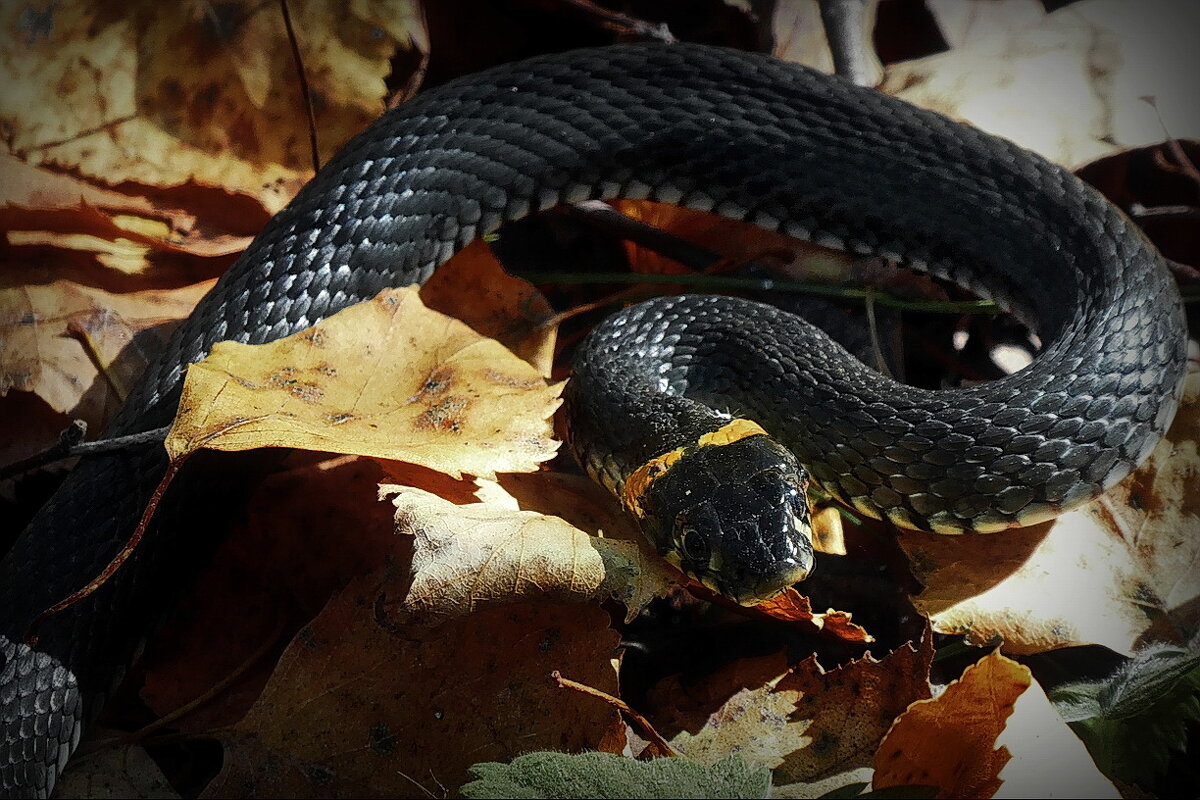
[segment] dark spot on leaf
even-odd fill
[[[370,732],[371,746],[373,751],[382,756],[390,755],[395,749],[398,742],[396,735],[392,733],[386,723],[378,723],[371,728]]]
[[[326,415],[327,422],[332,425],[338,425],[356,419],[356,415],[346,412],[341,413]]]
[[[538,647],[540,652],[545,653],[553,649],[557,644],[561,636],[561,631],[557,628],[551,628],[546,631],[545,635],[539,643]]]
[[[318,403],[324,398],[324,391],[318,385],[311,383],[302,383],[297,381],[292,383],[287,387],[290,394],[300,400],[309,403]]]
[[[833,749],[837,743],[837,738],[828,732],[822,732],[812,744],[813,751],[818,754],[823,754]]]
[[[305,626],[298,632],[297,637],[300,642],[308,649],[317,649],[318,645],[315,635],[310,627]]]
[[[409,403],[417,402],[429,399],[445,393],[453,385],[454,375],[454,369],[442,366],[432,371],[418,389],[418,393],[408,399]]]
[[[539,378],[530,379],[528,378],[520,378],[493,370],[489,369],[484,372],[484,377],[488,380],[498,384],[510,387],[527,389],[541,387],[545,383]]]
[[[417,419],[417,426],[422,429],[455,432],[460,431],[463,423],[462,412],[469,406],[469,402],[463,398],[455,396],[450,396],[428,407]]]

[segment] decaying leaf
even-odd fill
[[[259,197],[273,213],[291,197],[309,166],[307,113],[296,86],[295,69],[278,5],[225,5],[212,8],[174,4],[142,4],[137,14],[116,14],[101,4],[4,5],[0,77],[8,89],[0,98],[0,118],[5,120],[12,149],[31,164],[53,163],[113,186],[127,180],[147,186],[177,186],[193,182]],[[288,4],[299,30],[307,79],[321,99],[316,113],[326,157],[383,110],[391,59],[401,48],[425,53],[429,45],[419,9],[406,0],[347,6],[323,0],[294,0]]]
[[[158,798],[165,800],[182,796],[172,787],[158,765],[140,744],[124,744],[103,749],[87,758],[73,760],[55,784],[55,797],[84,797],[96,800],[127,798]],[[121,736],[121,731],[94,729],[92,735]]]
[[[1133,558],[1143,567],[1145,583],[1149,590],[1142,599],[1158,600],[1184,639],[1192,638],[1200,629],[1200,496],[1196,489],[1200,484],[1200,371],[1189,376],[1179,411],[1166,439],[1153,451],[1148,461],[1126,480],[1086,509],[1087,515],[1098,525],[1117,532],[1129,548]]]
[[[968,668],[936,698],[917,701],[898,717],[879,747],[874,759],[875,775],[872,783],[875,789],[904,786],[933,786],[939,789],[937,797],[992,797],[1001,784],[998,774],[1011,757],[1006,747],[995,747],[1019,696],[1029,688],[1032,679],[1027,668],[994,651]]]
[[[921,106],[931,108],[1017,142],[1065,166],[1082,164],[1121,148],[1160,142],[1165,130],[1178,139],[1200,136],[1200,117],[1193,99],[1194,87],[1179,77],[1200,72],[1190,33],[1200,27],[1197,5],[1164,0],[1135,4],[1114,0],[1088,0],[1047,15],[1043,4],[1029,0],[974,2],[935,0],[930,5],[952,47],[948,52],[890,66],[881,89]]]
[[[342,796],[371,797],[410,796],[415,783],[436,796],[467,781],[469,766],[480,761],[505,761],[532,749],[621,751],[625,730],[615,711],[589,697],[558,688],[548,675],[556,669],[612,694],[616,692],[616,673],[609,659],[619,637],[608,628],[608,614],[590,605],[537,602],[491,607],[429,627],[427,618],[405,612],[398,605],[408,589],[394,567],[388,567],[351,583],[291,644],[258,702],[243,721],[221,736],[226,749],[225,769],[208,789],[207,795],[327,797],[333,789]]]
[[[929,696],[928,674],[932,656],[932,637],[928,635],[918,649],[906,644],[878,661],[868,655],[826,672],[812,656],[792,668],[780,670],[777,657],[738,661],[698,681],[684,683],[675,677],[656,688],[652,698],[657,709],[655,723],[660,729],[670,734],[670,744],[688,757],[709,764],[733,752],[774,770],[776,784],[813,783],[869,765],[892,720],[913,702]]]
[[[50,285],[0,289],[0,396],[11,390],[34,392],[56,410],[84,420],[97,431],[123,401],[126,392],[140,376],[156,342],[134,337],[151,330],[160,347],[175,325],[213,285],[209,281],[175,290],[149,290],[126,294],[115,294],[58,280]]]
[[[482,605],[521,598],[551,596],[578,602],[614,597],[626,605],[630,620],[653,598],[667,594],[676,577],[671,568],[638,542],[593,537],[557,517],[490,504],[456,505],[420,489],[390,485],[381,491],[394,497],[397,531],[414,535],[413,584],[404,604],[411,609],[450,615],[469,614]]]
[[[464,324],[423,308],[414,288],[386,291],[371,301],[347,309],[306,331],[260,346],[219,343],[207,359],[189,367],[177,418],[165,445],[174,458],[201,447],[229,450],[282,446],[366,455],[418,463],[457,477],[465,472],[490,477],[497,471],[530,471],[555,452],[548,419],[559,403],[560,385],[548,385],[535,370],[494,341],[479,337]]]
[[[810,600],[791,587],[777,596],[754,607],[754,611],[783,621],[811,624],[815,629],[837,637],[846,641],[866,643],[874,641],[873,637],[862,627],[852,622],[852,614],[830,608],[824,613],[813,612]]]
[[[812,720],[807,732],[813,739],[811,745],[789,755],[776,770],[776,783],[820,781],[851,770],[871,765],[873,755],[894,719],[912,703],[929,697],[928,675],[933,656],[933,636],[927,632],[919,646],[904,645],[878,660],[868,654],[837,668],[826,671],[819,668],[814,657],[796,667],[778,685],[799,690],[802,694],[792,718]]]
[[[547,301],[530,283],[507,274],[483,241],[476,241],[458,253],[438,270],[421,288],[421,297],[426,306],[470,325],[478,334],[494,339],[538,369],[544,377],[549,377],[552,370],[557,326],[545,324],[553,317],[553,310]]]
[[[1121,796],[1112,783],[1099,770],[1081,741],[1064,722],[1051,704],[1041,686],[1035,680],[1033,685],[1018,697],[1004,729],[997,740],[997,746],[1006,748],[1012,757],[998,774],[1002,784],[994,796],[1000,798],[1059,797],[1117,798]]]
[[[383,475],[379,461],[296,452],[287,458],[287,468],[265,478],[247,499],[245,519],[237,523],[208,566],[146,650],[140,664],[147,674],[140,696],[159,715],[170,714],[221,687],[219,693],[174,722],[172,726],[189,733],[203,733],[238,722],[258,698],[284,646],[349,580],[370,572],[390,560],[405,563],[411,558],[411,539],[394,536],[391,508],[376,501],[376,486]]]

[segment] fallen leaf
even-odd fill
[[[220,736],[226,750],[225,766],[204,795],[327,797],[331,795],[361,797],[411,796],[416,787],[438,796],[468,780],[468,768],[479,761],[506,760],[533,749],[619,752],[624,745],[624,727],[615,711],[590,697],[559,689],[549,676],[554,669],[610,693],[616,693],[616,673],[609,659],[619,637],[608,629],[608,615],[596,607],[535,602],[488,608],[435,626],[394,606],[407,591],[393,566],[351,583],[292,643],[260,699],[244,720]]]
[[[779,620],[810,624],[818,631],[822,631],[848,642],[868,643],[875,640],[863,627],[852,622],[852,614],[830,608],[824,613],[813,612],[810,600],[791,587],[770,600],[753,607],[753,611]]]
[[[737,754],[753,765],[775,768],[783,762],[787,755],[810,745],[814,740],[808,730],[812,720],[793,721],[792,714],[801,696],[800,692],[775,687],[771,682],[756,687],[740,689],[709,716],[695,733],[685,729],[670,739],[671,746],[688,758],[703,764],[715,764],[732,754]]]
[[[930,6],[952,48],[948,52],[889,66],[881,90],[1014,141],[1064,165],[1081,165],[1118,149],[1160,142],[1165,130],[1175,138],[1195,138],[1200,132],[1200,116],[1193,98],[1194,88],[1179,76],[1200,73],[1200,64],[1190,33],[1200,27],[1197,5],[1164,0],[1133,4],[1117,0],[1087,0],[1045,15],[1043,4],[1029,0],[975,2],[932,0]]]
[[[907,786],[931,786],[939,788],[936,797],[992,797],[1001,784],[999,774],[1011,756],[1006,747],[995,747],[1017,700],[1029,687],[1032,680],[1028,669],[994,651],[967,668],[959,679],[947,685],[936,698],[915,701],[895,721],[880,745],[874,759],[873,789]]]
[[[144,6],[137,14],[119,15],[97,5],[44,6],[6,5],[0,32],[0,78],[9,89],[0,98],[0,118],[5,122],[12,151],[31,164],[53,164],[108,185],[130,182],[152,187],[193,183],[258,197],[272,214],[282,208],[309,171],[308,119],[295,82],[295,64],[277,5],[223,6],[216,10],[172,4]],[[402,49],[420,55],[429,49],[420,9],[408,0],[346,6],[324,0],[294,0],[288,4],[297,29],[307,79],[320,103],[314,103],[323,152],[327,157],[383,110],[392,58]]]
[[[546,299],[532,285],[505,272],[485,242],[477,240],[462,250],[436,271],[420,290],[422,300],[428,307],[464,322],[481,335],[494,339],[538,369],[543,376],[549,377],[552,370],[556,337],[556,326],[545,324],[553,318],[554,312]]]
[[[175,290],[154,290],[117,294],[58,280],[52,284],[0,289],[0,396],[11,390],[34,392],[54,409],[84,420],[98,431],[123,401],[126,392],[140,375],[156,345],[161,347],[177,321],[187,316],[196,303],[212,287],[212,280]],[[141,335],[153,329],[153,339]]]
[[[561,384],[548,386],[535,370],[494,341],[481,338],[462,323],[423,308],[414,288],[385,291],[373,300],[351,307],[300,333],[261,346],[219,342],[208,358],[188,368],[178,416],[165,444],[173,459],[201,447],[225,450],[288,447],[365,455],[417,463],[458,477],[465,472],[490,478],[498,471],[530,471],[554,454],[557,444],[550,437],[549,418],[557,406]]]
[[[140,744],[123,744],[104,747],[84,758],[73,758],[54,785],[54,797],[77,797],[101,800],[128,798],[177,798],[181,796],[172,786],[158,765]],[[121,732],[97,726],[88,731],[89,738],[96,739],[119,737]]]
[[[700,680],[683,683],[675,677],[656,688],[651,697],[656,708],[655,723],[662,729],[675,732],[668,741],[685,756],[708,764],[735,752],[751,762],[773,768],[776,784],[817,782],[868,765],[894,718],[915,701],[929,696],[928,676],[932,655],[932,636],[927,635],[920,649],[906,645],[878,660],[868,655],[826,672],[812,656],[789,669],[779,670],[778,657],[740,660]]]
[[[814,656],[792,670],[777,686],[802,692],[791,719],[810,721],[808,733],[812,740],[810,745],[788,755],[775,772],[777,783],[816,782],[856,769],[871,766],[873,756],[894,720],[912,703],[930,697],[928,678],[933,656],[933,635],[927,631],[920,645],[905,644],[880,659],[873,658],[870,654],[828,671],[820,669]]]
[[[1190,639],[1200,628],[1200,492],[1195,491],[1200,482],[1200,372],[1194,372],[1188,377],[1179,411],[1165,439],[1154,449],[1146,463],[1084,511],[1094,522],[1119,534],[1143,569],[1150,596],[1160,601],[1183,639]]]
[[[485,604],[548,596],[576,602],[604,600],[611,596],[626,605],[628,620],[636,616],[652,598],[665,595],[675,581],[675,572],[640,543],[593,537],[557,517],[507,508],[496,504],[455,505],[421,489],[388,485],[380,493],[394,496],[397,532],[414,535],[413,584],[404,604],[408,609],[454,616],[472,613]]]
[[[260,695],[286,643],[324,607],[334,593],[352,579],[369,573],[389,559],[405,563],[411,558],[411,541],[394,535],[390,506],[376,501],[376,487],[383,471],[370,459],[325,456],[299,452],[289,456],[287,469],[266,477],[245,502],[245,518],[236,525],[191,590],[151,642],[141,662],[146,674],[140,697],[159,715],[171,713],[229,681],[239,669],[244,672],[212,698],[171,724],[184,732],[204,733],[239,721]]]

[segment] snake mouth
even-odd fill
[[[712,564],[699,579],[709,588],[744,606],[753,606],[772,599],[788,588],[806,579],[813,569],[814,559],[809,516],[804,498],[800,496],[795,503],[788,502],[759,518],[751,531],[747,529],[741,538],[744,546],[737,559],[731,559],[729,552],[721,564]]]

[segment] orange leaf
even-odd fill
[[[876,753],[873,788],[881,789],[899,786],[929,786],[938,788],[937,798],[970,797],[991,797],[1002,784],[998,774],[1011,757],[1006,747],[996,748],[996,743],[1017,700],[1031,684],[1031,674],[1028,668],[994,651],[968,668],[936,698],[914,702],[894,723]]]

